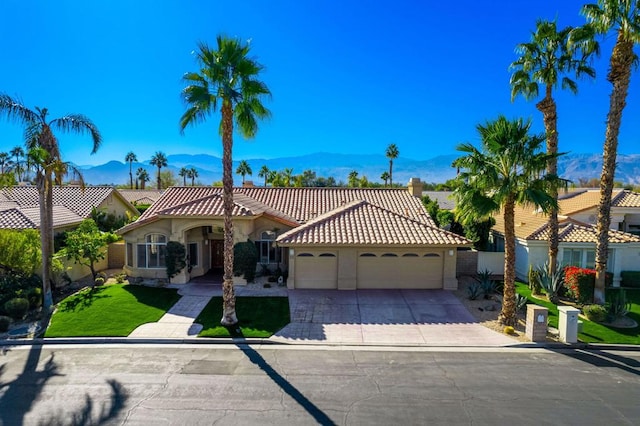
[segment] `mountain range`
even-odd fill
[[[271,170],[281,171],[292,167],[294,176],[306,170],[313,170],[318,177],[333,177],[339,182],[346,182],[349,172],[356,170],[360,177],[365,176],[371,181],[381,182],[380,176],[384,171],[388,171],[389,161],[384,155],[370,154],[338,154],[320,152],[301,156],[266,159],[246,159],[252,169],[254,175],[245,177],[260,186],[264,180],[256,175],[264,164]],[[393,164],[393,180],[397,183],[407,183],[411,177],[418,177],[424,182],[441,183],[456,176],[456,170],[450,165],[458,155],[444,155],[425,160],[415,160],[403,157],[397,158]],[[178,154],[167,156],[168,166],[162,170],[171,170],[179,180],[178,172],[183,167],[195,167],[198,172],[197,182],[207,185],[222,179],[222,166],[220,157],[203,154],[197,155]],[[602,165],[602,154],[570,154],[559,157],[558,168],[560,176],[577,184],[579,180],[587,180],[600,177]],[[111,161],[101,165],[91,166],[79,166],[87,183],[92,185],[105,184],[125,184],[129,182],[129,164],[117,161]],[[640,154],[618,155],[615,180],[630,184],[640,184]],[[147,170],[151,179],[149,186],[154,185],[157,168],[147,161],[132,163],[133,175],[141,167]],[[234,175],[235,183],[239,184],[241,179],[239,175]],[[234,161],[233,171],[240,161]]]

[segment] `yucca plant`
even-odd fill
[[[467,288],[467,293],[470,300],[475,300],[483,294],[483,290],[482,287],[479,282],[472,282]]]
[[[518,311],[522,311],[525,307],[528,301],[528,298],[525,296],[518,294],[516,294],[516,310]]]
[[[476,275],[476,279],[479,284],[480,288],[481,288],[485,298],[489,298],[492,295],[497,292],[497,285],[495,281],[491,278],[493,274],[490,270],[486,269],[483,271],[478,271]]]
[[[562,269],[557,267],[552,271],[549,270],[549,264],[547,262],[542,266],[537,268],[539,283],[552,304],[557,305],[559,300],[559,293],[563,286],[564,282],[564,273]]]

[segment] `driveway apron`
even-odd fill
[[[292,343],[354,344],[413,346],[503,346],[517,343],[512,339],[480,325],[455,296],[447,290],[355,290],[351,291],[329,290],[291,290],[288,292],[291,314],[291,323],[271,337],[270,341]]]

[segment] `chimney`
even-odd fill
[[[413,196],[417,197],[421,197],[422,195],[423,186],[421,180],[418,178],[411,178],[408,184],[408,190]]]
[[[242,187],[244,187],[253,188],[254,186],[254,185],[253,181],[244,181]]]

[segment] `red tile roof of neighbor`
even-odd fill
[[[558,236],[560,242],[597,243],[597,227],[594,225],[585,224],[571,219],[567,219],[559,224],[559,231]],[[610,243],[621,243],[640,242],[640,237],[627,233],[614,230],[609,230],[608,234]],[[547,241],[549,238],[549,231],[548,224],[546,224],[527,237],[528,240],[536,240]]]
[[[81,222],[90,216],[93,208],[98,206],[109,197],[117,192],[113,187],[101,186],[88,186],[83,189],[77,186],[54,186],[53,191],[53,206],[54,228]],[[36,186],[16,186],[0,189],[0,228],[11,229],[38,228],[40,224],[39,205],[39,195]]]
[[[427,213],[419,198],[413,196],[405,189],[315,188],[290,188],[240,187],[234,189],[234,204],[233,215],[237,217],[254,217],[265,215],[288,224],[295,228],[278,239],[293,244],[303,241],[316,243],[355,244],[433,244],[470,245],[469,241],[464,238],[437,228]],[[160,199],[144,212],[137,222],[128,225],[119,231],[123,233],[164,217],[219,217],[223,216],[222,203],[222,187],[171,187],[166,190]]]

